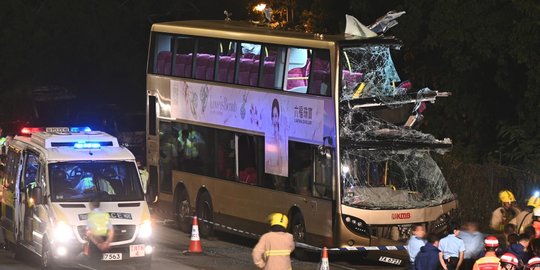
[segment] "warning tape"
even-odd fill
[[[360,251],[398,251],[407,250],[406,246],[357,246],[353,247],[331,248],[327,248],[328,251],[334,253]],[[199,221],[210,224],[216,227],[220,227],[221,228],[235,233],[240,234],[246,235],[252,237],[259,238],[261,235],[253,233],[238,229],[215,222],[206,220],[198,217],[197,218]],[[308,249],[316,251],[322,251],[322,248],[314,246],[304,243],[295,241],[295,245],[296,247]],[[193,218],[193,215],[188,217]]]

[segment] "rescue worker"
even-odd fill
[[[506,253],[502,255],[500,259],[500,269],[503,270],[518,270],[519,268],[519,261],[517,257],[514,254],[510,253]]]
[[[533,216],[533,209],[537,207],[540,207],[540,197],[539,197],[535,194],[529,198],[526,209],[518,214],[518,215],[509,222],[510,224],[514,224],[516,227],[516,231],[519,235],[520,234],[524,233],[526,227],[532,224]]]
[[[87,225],[87,236],[89,247],[90,255],[96,258],[100,258],[101,253],[106,252],[109,248],[114,236],[114,232],[112,224],[110,220],[109,213],[100,210],[100,204],[99,200],[94,200],[89,203],[91,212],[88,214]]]
[[[259,241],[254,248],[252,252],[252,257],[255,264],[258,268],[268,270],[283,270],[292,269],[290,257],[291,252],[295,249],[295,245],[292,234],[285,232],[288,225],[288,220],[287,216],[281,213],[274,213],[269,216],[270,225],[271,227],[269,232],[262,235]]]
[[[486,253],[485,256],[477,260],[473,266],[473,270],[496,270],[500,269],[500,259],[496,256],[495,252],[499,245],[498,239],[494,236],[487,236],[484,241]]]
[[[533,215],[531,227],[534,228],[534,238],[539,239],[540,237],[540,207],[536,207],[533,211]]]
[[[504,190],[499,193],[499,199],[502,205],[502,206],[498,208],[493,211],[490,226],[493,229],[500,232],[504,230],[504,225],[508,223],[522,211],[515,205],[516,200],[514,194],[508,190]]]

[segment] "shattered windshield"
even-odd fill
[[[105,201],[126,201],[143,200],[143,194],[137,169],[133,162],[119,162],[96,161],[92,162],[62,162],[49,165],[49,175],[52,200],[59,202],[66,201],[87,202],[95,198]]]
[[[369,112],[358,109],[353,109],[341,115],[340,150],[342,193],[342,203],[351,206],[370,209],[396,209],[419,208],[437,205],[453,200],[454,198],[440,169],[432,157],[432,153],[443,153],[451,147],[451,143],[448,139],[438,140],[431,135],[397,126],[379,119]]]
[[[392,59],[392,54],[399,45],[379,44],[364,44],[360,46],[349,46],[341,48],[341,61],[340,65],[342,73],[342,80],[340,101],[370,97],[377,97],[383,101],[390,101],[406,94],[408,87],[399,84],[401,80]]]

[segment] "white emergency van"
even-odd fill
[[[152,229],[149,210],[143,191],[140,177],[133,154],[124,147],[120,146],[116,138],[104,132],[92,131],[88,128],[44,128],[42,129],[23,129],[22,133],[27,133],[31,136],[17,136],[9,143],[4,172],[1,179],[0,195],[1,199],[1,224],[7,243],[18,254],[24,248],[38,255],[43,268],[49,269],[59,266],[91,265],[97,269],[108,269],[127,262],[133,262],[136,269],[150,269],[152,249],[151,239]],[[89,259],[84,253],[89,209],[89,202],[95,199],[101,202],[100,209],[109,213],[114,232],[114,237],[110,249],[96,261]]]

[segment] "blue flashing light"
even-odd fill
[[[535,191],[534,193],[534,197],[540,197],[540,191]]]
[[[85,132],[90,132],[92,131],[90,127],[71,127],[70,130],[70,132],[74,133]]]
[[[102,146],[98,143],[80,142],[74,144],[74,148],[79,149],[98,149]]]

